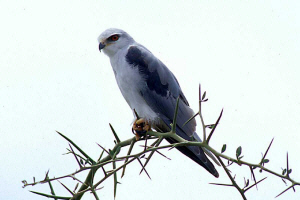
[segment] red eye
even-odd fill
[[[119,39],[119,35],[112,35],[110,38],[111,41],[117,41]]]

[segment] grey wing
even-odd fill
[[[173,120],[177,99],[179,96],[179,105],[178,109],[176,133],[183,138],[190,141],[195,140],[194,136],[195,136],[196,121],[194,119],[184,126],[183,125],[187,120],[191,118],[194,114],[181,90],[178,82],[172,73],[165,65],[143,46],[131,46],[128,50],[126,57],[126,61],[133,67],[137,67],[145,79],[146,85],[140,92],[143,97],[152,110],[158,114],[159,116],[169,128]],[[205,155],[201,147],[194,146],[187,147],[176,148],[202,166],[215,176],[218,177],[218,173],[212,164]],[[171,143],[178,142],[170,139],[166,139]]]
[[[192,137],[195,131],[196,121],[192,120],[184,126],[182,125],[194,114],[187,101],[175,77],[169,69],[149,51],[145,47],[141,46],[131,46],[128,50],[126,57],[127,62],[133,67],[137,67],[142,75],[145,79],[146,85],[140,92],[148,104],[154,111],[160,115],[172,120],[173,119],[176,103],[178,96],[180,99],[177,121],[178,126],[190,137]]]

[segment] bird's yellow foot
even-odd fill
[[[146,132],[150,130],[151,128],[150,124],[145,120],[145,119],[141,118],[136,120],[135,121],[133,124],[132,130],[136,137],[136,140],[139,140],[141,136],[143,136]]]

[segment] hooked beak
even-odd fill
[[[99,46],[99,50],[101,53],[101,51],[106,45],[104,43],[100,42]]]

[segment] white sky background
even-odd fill
[[[223,117],[210,144],[219,151],[224,143],[228,145],[226,153],[234,157],[236,147],[242,145],[244,160],[258,162],[273,136],[275,140],[268,156],[271,161],[267,166],[279,172],[286,162],[286,152],[289,152],[290,166],[293,170],[292,177],[300,182],[300,160],[298,155],[300,136],[300,73],[299,66],[300,38],[300,5],[298,1],[238,2],[206,2],[180,3],[159,1],[150,3],[133,1],[128,2],[74,1],[0,1],[1,30],[0,45],[0,181],[0,199],[43,199],[42,197],[32,194],[28,190],[50,192],[47,184],[23,189],[21,181],[25,179],[31,183],[33,175],[38,180],[43,179],[46,171],[50,168],[50,177],[58,176],[75,171],[79,167],[72,156],[63,156],[68,143],[54,132],[57,130],[67,135],[96,160],[101,151],[96,142],[107,148],[113,148],[113,137],[107,123],[112,123],[122,140],[132,137],[131,129],[132,115],[117,86],[108,58],[98,51],[97,36],[109,27],[122,28],[161,59],[177,77],[185,94],[193,109],[197,111],[198,91],[198,84],[202,83],[202,89],[207,91],[209,101],[204,104],[204,115],[206,123],[214,123],[223,107]],[[218,168],[220,178],[216,179],[196,164],[176,151],[163,151],[172,161],[155,154],[147,168],[153,180],[149,180],[145,174],[139,175],[140,167],[138,163],[131,164],[117,189],[117,199],[191,199],[241,199],[236,189],[209,185],[209,182],[230,183],[222,168]],[[272,199],[286,187],[280,179],[265,173],[261,175],[257,173],[257,179],[268,176],[268,179],[259,185],[259,190],[250,190],[247,194],[248,199]],[[113,183],[111,178],[98,193],[100,199],[113,199]],[[245,166],[243,171],[232,168],[238,174],[237,179],[241,184],[244,176],[250,177],[248,170]],[[289,191],[278,199],[299,199],[300,193]],[[56,193],[63,196],[69,195],[59,184],[54,184]],[[75,184],[71,181],[62,181],[73,188]],[[87,194],[83,199],[92,199]],[[198,134],[202,134],[198,125]]]

